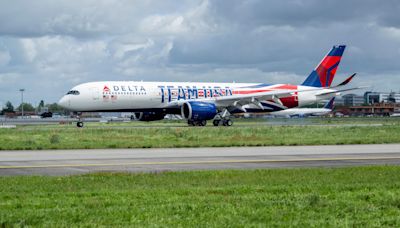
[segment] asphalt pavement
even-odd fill
[[[54,150],[20,151],[0,151],[0,175],[61,175],[82,174],[90,172],[155,172],[189,170],[222,169],[246,169],[269,168],[304,167],[318,167],[351,166],[381,164],[400,164],[400,144],[375,144],[373,145],[341,145],[319,146],[288,146],[266,147],[235,147],[213,148],[180,148],[158,149],[101,149],[79,150]]]

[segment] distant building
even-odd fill
[[[354,116],[389,116],[393,114],[398,112],[400,108],[400,104],[386,103],[376,103],[376,104],[365,106],[347,106],[339,107],[335,109],[335,113],[340,113],[345,115]]]
[[[343,100],[343,105],[346,106],[359,106],[364,104],[364,96],[359,95],[355,94],[347,94],[342,96]]]
[[[339,96],[341,97],[337,96],[339,97],[336,97],[334,102],[335,106],[344,106],[344,101],[343,97]]]
[[[390,92],[373,92],[369,91],[364,93],[364,99],[366,104],[387,103],[400,103],[400,93]]]

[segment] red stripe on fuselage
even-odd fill
[[[296,91],[295,94],[287,97],[280,98],[280,99],[284,106],[291,108],[298,107],[298,96]],[[296,90],[298,89],[297,85],[284,85],[277,87],[283,90]]]
[[[262,89],[251,89],[245,90],[243,89],[239,90],[233,90],[232,93],[235,94],[250,94],[264,92],[276,91],[283,90],[297,90],[297,85],[293,85],[285,84],[286,85],[272,86],[268,88]]]
[[[285,106],[289,108],[299,107],[298,106],[298,100],[297,93],[295,93],[295,95],[287,97],[281,98],[280,99],[281,101],[284,105]]]
[[[265,92],[274,91],[271,89],[266,89],[262,90],[248,90],[234,91],[231,93],[236,94],[252,94],[256,93]]]

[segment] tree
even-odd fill
[[[38,106],[39,109],[44,107],[45,105],[43,100],[41,100]]]
[[[39,105],[37,107],[37,112],[40,113],[45,112],[49,109],[45,108],[45,104],[43,100],[40,100]]]
[[[21,108],[23,104],[23,106],[24,111],[29,112],[35,111],[35,109],[31,104],[27,103],[23,103],[20,105],[19,105],[17,109],[20,111],[23,109]]]
[[[14,107],[10,101],[7,101],[5,106],[2,111],[3,112],[14,112]]]
[[[58,103],[51,103],[53,104],[49,104],[45,105],[47,106],[49,111],[53,113],[57,112],[60,113],[65,113],[65,109],[57,104]]]

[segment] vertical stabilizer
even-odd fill
[[[332,110],[334,107],[334,103],[335,97],[334,97],[330,99],[329,102],[324,105],[324,108]]]
[[[334,46],[330,52],[325,56],[319,64],[311,73],[307,78],[307,79],[301,84],[305,86],[320,87],[329,87],[331,84],[333,80],[338,67],[342,56],[346,46],[344,45],[340,45],[338,46]]]

